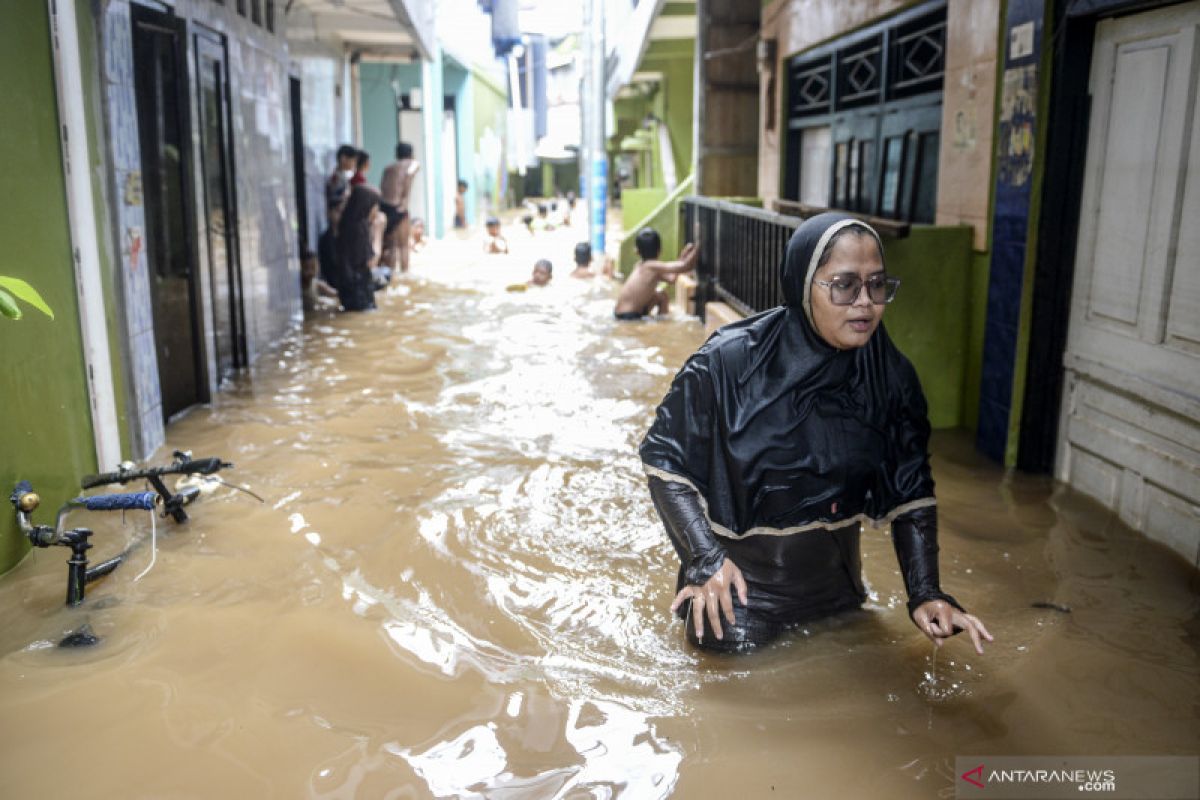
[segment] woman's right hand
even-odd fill
[[[747,587],[741,571],[730,558],[726,557],[718,571],[711,576],[704,585],[685,585],[676,595],[671,606],[673,614],[685,600],[691,599],[690,614],[693,620],[697,639],[702,639],[704,632],[704,620],[706,615],[717,639],[723,639],[723,631],[720,617],[723,610],[726,619],[730,625],[736,624],[733,606],[732,587],[738,590],[738,598],[743,606],[747,605]]]

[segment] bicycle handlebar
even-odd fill
[[[190,459],[174,463],[168,466],[134,470],[119,470],[114,472],[86,475],[81,480],[81,488],[88,489],[103,485],[119,483],[123,484],[133,480],[175,474],[202,474],[207,475],[234,466],[218,457]]]
[[[123,493],[76,497],[71,501],[71,505],[77,505],[92,511],[125,510],[154,510],[159,498],[156,492],[135,492],[133,493]]]

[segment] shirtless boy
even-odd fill
[[[696,266],[698,251],[694,244],[688,244],[682,249],[678,261],[664,262],[658,260],[661,250],[661,239],[656,230],[647,227],[640,230],[635,239],[635,246],[640,258],[620,291],[614,313],[617,320],[637,320],[657,310],[657,314],[664,315],[669,312],[669,296],[657,288],[659,281],[673,282],[678,275],[692,271]]]
[[[590,279],[595,276],[590,269],[590,265],[592,258],[592,252],[590,244],[586,242],[579,242],[574,249],[574,257],[575,267],[570,277],[582,279]]]

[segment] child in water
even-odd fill
[[[696,265],[698,250],[694,244],[688,244],[681,250],[679,260],[671,262],[658,261],[661,250],[661,238],[653,228],[645,227],[636,234],[635,245],[640,258],[620,291],[613,315],[619,320],[637,320],[656,311],[660,316],[669,312],[669,299],[667,293],[657,288],[660,281],[673,282],[678,275],[692,271]]]
[[[507,292],[522,292],[531,287],[542,287],[546,286],[551,282],[553,270],[552,263],[546,259],[540,259],[535,263],[531,277],[529,281],[525,283],[511,284],[505,288]]]
[[[569,277],[583,279],[590,279],[595,276],[590,269],[592,257],[592,252],[590,244],[586,242],[580,242],[575,246],[574,253],[575,268]]]
[[[545,286],[551,283],[553,267],[551,262],[546,259],[540,259],[535,263],[529,285],[532,286]]]
[[[508,241],[503,235],[500,230],[500,222],[495,216],[487,218],[485,226],[486,232],[483,247],[485,253],[490,254],[507,254],[509,251]]]

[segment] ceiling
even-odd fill
[[[290,42],[310,42],[339,44],[352,48],[407,53],[425,59],[431,58],[433,41],[433,0],[291,0],[287,5],[287,35]]]

